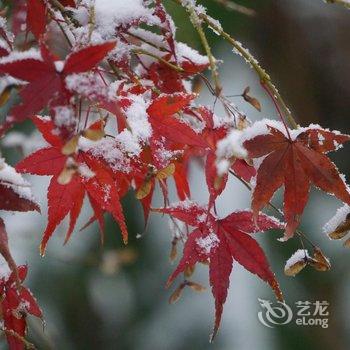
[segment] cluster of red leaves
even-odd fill
[[[22,284],[27,274],[27,266],[17,266],[10,252],[8,241],[8,237],[4,221],[0,217],[0,253],[7,263],[11,271],[10,275],[0,277],[0,317],[4,323],[1,330],[5,332],[8,343],[11,349],[20,350],[25,348],[23,343],[26,333],[26,317],[28,313],[41,318],[42,313],[37,304],[30,291],[25,287]],[[18,175],[13,168],[3,163],[0,166],[0,210],[25,212],[28,211],[40,211],[39,207],[35,201],[29,196],[24,195],[20,187],[26,183],[18,183]],[[5,173],[11,175],[15,174],[15,181],[11,182],[11,177],[2,175]]]
[[[24,338],[26,334],[26,319],[27,313],[42,319],[42,312],[37,303],[30,290],[21,285],[25,279],[27,274],[27,265],[18,266],[17,270],[13,272],[7,277],[2,277],[0,280],[0,288],[1,294],[0,311],[3,322],[3,330],[5,333],[10,349],[19,350],[24,349]]]
[[[64,6],[70,6],[70,10],[62,14],[47,1],[18,1],[13,14],[13,32],[20,37],[23,26],[19,19],[22,12],[26,13],[25,37],[32,37],[31,51],[16,52],[12,34],[5,27],[0,27],[0,73],[17,80],[10,86],[17,90],[22,102],[11,108],[6,119],[0,126],[0,134],[4,134],[15,124],[30,118],[48,144],[19,162],[16,167],[17,172],[52,177],[48,189],[48,222],[42,239],[40,251],[43,256],[50,238],[63,219],[69,215],[69,224],[65,242],[71,238],[86,195],[94,212],[86,226],[97,220],[102,234],[104,229],[104,212],[110,213],[119,225],[124,243],[128,241],[128,232],[120,200],[132,189],[143,207],[146,223],[150,214],[152,199],[156,184],[160,186],[164,199],[164,208],[156,210],[195,228],[192,232],[184,235],[185,244],[183,256],[169,280],[168,285],[182,272],[200,262],[209,264],[209,278],[215,300],[216,315],[213,336],[218,331],[234,260],[269,284],[279,300],[282,294],[261,248],[252,237],[253,233],[274,229],[283,229],[284,225],[260,212],[269,202],[275,191],[285,185],[284,218],[287,224],[285,238],[292,237],[300,222],[300,218],[306,204],[311,184],[350,204],[350,194],[335,166],[325,154],[349,140],[348,136],[313,127],[302,130],[295,136],[290,130],[267,126],[267,132],[250,137],[252,127],[244,115],[231,106],[225,106],[229,116],[220,119],[209,108],[195,104],[197,95],[188,87],[193,78],[202,73],[209,65],[209,60],[175,40],[174,27],[160,0],[149,8],[161,35],[144,30],[134,31],[146,20],[142,18],[133,19],[130,23],[116,26],[114,36],[97,42],[79,41],[74,31],[68,34],[73,46],[63,55],[57,56],[52,28],[59,24],[69,15],[71,25],[83,30],[85,26],[71,16],[71,10],[78,6],[74,1],[59,1]],[[13,270],[12,274],[7,280],[3,279],[3,318],[7,329],[23,337],[25,326],[24,312],[14,319],[14,311],[25,305],[25,311],[41,318],[41,313],[25,287],[15,286],[16,274],[20,285],[23,280],[23,267],[18,270],[8,250],[7,237],[3,226],[1,233],[1,252]],[[247,184],[256,179],[252,200],[252,211],[235,212],[220,220],[214,214],[216,200],[226,188],[229,172]],[[195,158],[203,160],[209,196],[208,205],[203,207],[188,201],[191,197],[187,175],[189,163]],[[0,173],[0,209],[16,211],[39,210],[31,199],[20,197],[11,183],[2,183]],[[236,145],[232,140],[231,151],[218,159],[219,144],[230,139],[232,130],[241,134],[246,155],[237,158]],[[174,179],[180,205],[171,205],[168,190],[168,178]],[[19,338],[8,335],[10,349],[21,349]],[[105,129],[112,115],[117,125],[115,129]],[[150,47],[157,51],[158,59],[154,58],[155,54],[144,57]],[[218,162],[224,160],[226,171],[219,170]],[[252,166],[254,158],[263,159],[259,166]]]

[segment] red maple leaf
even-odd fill
[[[27,313],[37,317],[42,318],[42,312],[31,292],[24,286],[19,284],[25,280],[28,270],[26,265],[22,265],[17,267],[18,275],[14,271],[7,277],[2,277],[0,280],[0,291],[1,297],[0,301],[1,309],[1,316],[4,322],[4,327],[10,350],[23,350],[25,347],[23,341],[26,334],[26,321]]]
[[[20,96],[22,100],[21,104],[13,108],[10,112],[5,122],[0,128],[0,135],[15,123],[22,121],[34,115],[50,105],[62,105],[67,104],[71,93],[66,89],[65,80],[67,75],[85,72],[93,69],[115,46],[115,42],[105,42],[107,43],[96,45],[92,45],[71,53],[67,57],[65,61],[61,61],[51,53],[43,43],[41,45],[41,57],[31,57],[20,59],[14,58],[10,55],[6,56],[0,63],[0,73],[8,74],[15,78],[29,82],[20,92]]]
[[[350,136],[328,131],[320,128],[311,128],[302,132],[294,139],[275,128],[267,125],[269,132],[255,137],[244,142],[244,147],[248,150],[250,158],[256,158],[265,157],[258,169],[255,187],[252,198],[252,208],[255,218],[261,209],[266,206],[277,189],[284,185],[284,213],[286,224],[285,240],[292,237],[300,222],[301,216],[308,200],[311,184],[328,193],[333,194],[341,200],[350,204],[350,193],[344,181],[341,177],[336,167],[324,153],[336,150],[338,146],[350,140]]]
[[[230,274],[232,269],[233,261],[237,262],[250,272],[255,274],[270,285],[279,300],[283,300],[282,294],[274,275],[271,271],[265,255],[262,249],[252,237],[252,233],[274,229],[280,229],[285,227],[274,218],[261,214],[259,214],[256,225],[253,220],[253,214],[249,211],[236,211],[221,220],[209,213],[207,208],[200,206],[193,202],[186,201],[167,208],[155,209],[155,211],[168,214],[196,228],[189,235],[184,247],[183,256],[175,270],[169,278],[167,283],[168,287],[179,274],[185,271],[187,267],[192,267],[199,262],[209,262],[209,277],[213,295],[215,299],[215,321],[212,340],[217,333],[220,323],[224,304],[226,300]]]
[[[35,35],[36,39],[40,39],[40,38],[44,33],[46,28],[47,12],[47,7],[43,0],[27,0],[27,16],[26,20],[27,24],[27,30],[29,30]]]
[[[124,242],[127,243],[127,230],[118,192],[118,183],[111,172],[108,167],[88,153],[77,150],[68,155],[64,150],[65,146],[60,138],[54,132],[55,126],[51,119],[33,118],[37,127],[47,141],[52,145],[39,150],[29,156],[17,164],[16,170],[22,173],[29,173],[39,175],[52,175],[48,191],[48,223],[42,239],[40,250],[44,255],[47,243],[56,228],[67,215],[70,215],[70,222],[65,241],[68,241],[73,231],[82,206],[85,193],[89,195],[90,201],[96,217],[99,221],[101,227],[103,227],[101,215],[102,216],[101,212],[105,211],[110,212],[120,226],[122,233]],[[89,129],[93,129],[97,126],[93,124]],[[103,123],[103,121],[97,123]]]
[[[153,100],[147,111],[150,117],[150,122],[154,131],[167,139],[177,143],[194,146],[205,147],[206,143],[203,139],[200,134],[198,134],[187,124],[176,117],[177,114],[190,104],[190,102],[197,96],[193,94],[176,93],[174,94],[163,94]]]
[[[8,165],[0,158],[0,199],[1,197],[0,206],[0,210],[25,212],[28,211],[41,211],[38,205],[35,201],[31,193],[29,183],[22,178],[20,174],[16,173],[15,169]]]
[[[27,28],[26,29],[31,31],[34,35],[37,40],[39,40],[45,32],[47,23],[47,5],[44,0],[27,0],[27,16],[26,20],[27,24]],[[64,6],[76,7],[74,0],[58,0]]]

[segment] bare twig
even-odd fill
[[[269,75],[259,64],[256,59],[252,56],[248,50],[243,47],[241,43],[240,43],[227,33],[214,21],[210,17],[203,13],[198,16],[205,21],[209,27],[210,27],[233,46],[237,53],[243,57],[251,66],[255,70],[258,75],[260,79],[261,84],[267,88],[271,93],[271,95],[276,102],[280,106],[286,117],[289,123],[292,128],[297,128],[298,126],[285,102],[284,101],[277,89],[274,85]]]
[[[212,0],[223,6],[228,10],[234,11],[249,16],[254,16],[256,15],[256,11],[245,6],[241,5],[229,0]]]

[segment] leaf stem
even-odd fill
[[[283,114],[279,105],[273,96],[272,92],[270,90],[267,85],[262,85],[263,88],[271,98],[281,120],[286,130],[289,140],[292,141],[289,129],[285,121]]]

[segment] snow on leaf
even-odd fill
[[[19,173],[13,168],[5,163],[4,159],[0,159],[0,195],[1,199],[0,204],[0,210],[19,211],[21,212],[26,211],[34,211],[32,210],[41,211],[33,196],[31,192],[30,185],[27,181],[25,181]]]
[[[349,136],[331,132],[324,132],[320,130],[325,139],[321,146],[314,138],[316,129],[312,128],[302,132],[296,131],[297,135],[295,139],[290,139],[278,129],[268,126],[268,131],[244,142],[244,146],[248,151],[249,158],[258,158],[265,157],[257,171],[256,184],[253,194],[252,207],[255,217],[262,208],[266,206],[278,188],[284,185],[284,210],[285,220],[287,224],[284,239],[292,237],[299,223],[308,199],[311,184],[312,184],[328,193],[333,194],[341,200],[350,204],[350,194],[346,185],[335,166],[324,153],[336,149],[334,141],[341,144],[350,140]]]
[[[215,336],[220,324],[224,303],[226,299],[232,265],[233,261],[235,261],[270,285],[279,301],[283,299],[281,291],[274,275],[271,271],[265,255],[262,249],[250,234],[262,230],[279,229],[284,226],[273,218],[263,215],[258,215],[258,223],[260,227],[256,226],[253,220],[253,214],[249,211],[238,211],[222,219],[215,218],[207,209],[192,202],[184,203],[180,202],[178,205],[167,208],[156,209],[157,212],[166,213],[196,228],[193,232],[190,233],[184,247],[183,256],[175,270],[169,278],[167,283],[168,287],[180,273],[199,262],[209,261],[209,273],[215,304],[216,313],[212,340]],[[197,220],[198,216],[203,214],[207,215],[207,220]]]

